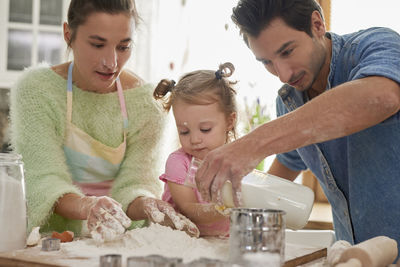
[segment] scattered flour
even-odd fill
[[[122,255],[122,267],[126,267],[127,258],[131,256],[137,256],[160,255],[166,257],[177,257],[182,258],[184,263],[190,265],[192,261],[202,257],[227,261],[229,254],[229,239],[223,239],[213,238],[208,239],[200,238],[192,238],[182,231],[173,230],[169,228],[154,223],[151,227],[132,230],[125,233],[120,240],[98,244],[92,239],[85,238],[68,243],[61,243],[61,249],[58,251],[41,251],[41,245],[24,249],[13,251],[13,256],[30,261],[37,261],[42,263],[73,267],[99,267],[100,256],[108,254],[118,254]],[[303,244],[296,244],[286,243],[285,250],[285,261],[286,261],[312,253],[323,247],[308,246]],[[267,260],[270,265],[277,257],[266,256],[269,254],[256,254],[248,258],[246,256],[246,261],[251,261],[252,266],[270,266],[265,264]],[[325,257],[301,266],[314,267],[329,267]],[[262,259],[256,256],[263,256]]]
[[[247,253],[243,254],[243,259],[245,263],[245,266],[260,267],[268,266],[269,267],[277,267],[281,266],[280,260],[280,254],[276,253],[262,252],[257,252],[255,253]]]
[[[93,265],[97,267],[100,255],[111,254],[121,254],[123,258],[122,261],[126,265],[126,259],[131,256],[146,256],[154,254],[160,255],[166,257],[177,257],[182,258],[185,264],[201,257],[223,260],[228,260],[229,248],[228,240],[216,239],[193,238],[182,231],[174,230],[168,227],[162,226],[158,224],[153,224],[148,227],[127,231],[120,240],[113,241],[100,244],[96,243],[93,239],[78,240],[70,243],[63,243],[61,247],[62,252],[72,259],[89,258]],[[78,259],[74,265],[71,261],[67,264],[71,266],[83,266],[87,267],[92,265],[86,261],[80,265]]]

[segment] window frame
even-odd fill
[[[11,0],[0,1],[0,36],[4,37],[0,39],[0,58],[4,59],[0,61],[0,88],[10,88],[17,79],[20,74],[21,74],[22,70],[7,70],[8,50],[8,33],[9,29],[28,30],[32,32],[31,61],[31,66],[37,66],[38,64],[39,51],[38,42],[39,32],[43,31],[55,33],[54,32],[58,33],[62,36],[63,32],[62,25],[47,25],[39,24],[40,20],[40,0],[32,0],[32,23],[9,22],[9,5]],[[70,0],[62,0],[62,22],[66,21],[67,10]],[[64,42],[61,51],[66,51],[66,45]],[[63,56],[61,53],[61,60]]]

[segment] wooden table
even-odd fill
[[[63,244],[61,244],[61,250],[58,251],[48,252],[41,251],[40,246],[32,247],[21,250],[0,253],[0,266],[20,267],[24,266],[41,267],[59,267],[63,266],[84,267],[94,267],[99,266],[99,255],[93,255],[93,257],[83,257],[67,255],[63,250]],[[287,244],[286,249],[286,259],[284,267],[298,266],[304,264],[303,266],[324,266],[324,260],[327,251],[326,248],[301,248],[297,246],[291,246],[291,244]],[[126,258],[123,258],[123,266],[126,266]]]

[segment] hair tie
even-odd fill
[[[172,91],[175,86],[176,83],[173,79],[172,81],[171,79],[170,84],[168,88],[169,91]]]
[[[222,71],[221,70],[217,70],[215,73],[216,79],[220,80],[221,78],[222,80]]]

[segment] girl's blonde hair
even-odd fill
[[[172,80],[165,79],[161,80],[155,89],[153,95],[155,99],[163,101],[163,106],[166,111],[169,111],[177,99],[185,102],[189,104],[202,105],[218,102],[227,119],[232,113],[237,113],[237,106],[235,98],[236,92],[233,86],[238,82],[227,79],[233,74],[235,69],[233,63],[227,62],[223,64],[220,64],[217,71],[207,70],[199,70],[187,73],[181,77],[177,84]],[[228,141],[236,138],[235,125],[229,133]]]

